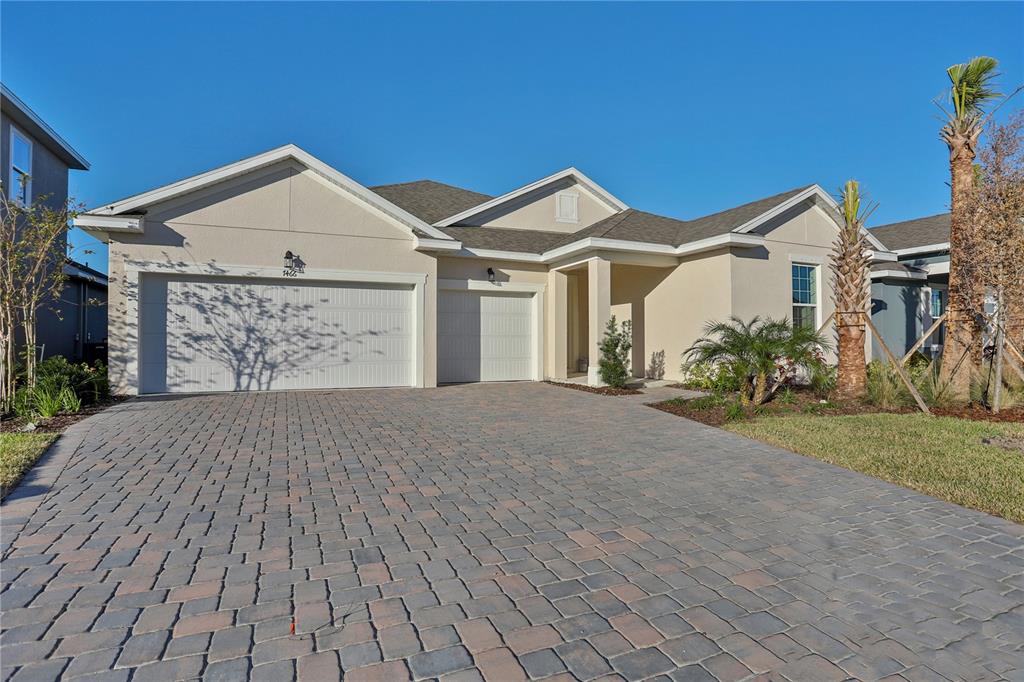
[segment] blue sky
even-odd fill
[[[71,193],[89,206],[148,189],[292,141],[365,185],[430,178],[496,195],[572,164],[634,207],[683,218],[695,217],[814,181],[833,192],[847,177],[856,177],[879,204],[874,225],[947,210],[947,152],[937,136],[938,110],[931,102],[946,87],[944,67],[982,53],[1000,59],[1004,85],[1024,83],[1024,3],[693,4],[158,4],[3,3],[0,64],[1,79],[92,162],[92,171],[72,173]],[[104,249],[86,260],[105,270]]]

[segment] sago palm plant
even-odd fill
[[[836,308],[838,365],[835,394],[842,399],[862,399],[866,392],[865,317],[868,313],[869,293],[869,257],[864,226],[874,207],[863,206],[858,181],[848,180],[842,190],[840,207],[843,221],[832,251],[830,264],[834,278],[833,296]]]
[[[827,340],[815,331],[802,326],[793,327],[787,319],[777,320],[756,316],[747,323],[737,317],[731,317],[728,322],[712,321],[705,325],[704,336],[693,344],[685,353],[688,366],[704,363],[725,365],[736,376],[741,378],[740,400],[746,405],[764,403],[770,398],[779,378],[778,374],[786,367],[802,368],[810,372],[819,371],[824,366],[819,349],[828,347]]]

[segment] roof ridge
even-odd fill
[[[612,231],[616,227],[632,212],[636,212],[636,210],[632,208],[627,208],[594,224],[596,225],[607,221],[609,224],[607,228],[603,230],[598,234],[593,236],[602,237]]]
[[[695,217],[691,219],[683,219],[682,221],[687,223],[708,218],[725,213],[753,204],[790,194],[795,194],[806,190],[814,186],[814,182],[810,184],[801,186],[741,203],[728,208]]]

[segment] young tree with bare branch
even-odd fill
[[[29,386],[35,383],[37,317],[39,310],[58,301],[65,282],[64,265],[67,256],[66,235],[71,221],[77,214],[79,208],[70,202],[52,206],[46,197],[40,197],[28,206],[8,199],[6,193],[0,193],[0,414],[9,411],[15,391],[18,335],[19,329],[24,347],[25,376]]]
[[[864,226],[875,206],[862,206],[859,182],[849,179],[842,188],[840,205],[843,221],[830,258],[830,266],[833,273],[833,298],[835,303],[838,364],[836,388],[837,397],[848,400],[863,398],[866,394],[867,378],[865,344],[866,331],[865,322],[870,297],[869,284],[869,257]]]
[[[969,287],[961,296],[961,300],[972,300],[974,306],[966,312],[985,320],[993,343],[992,377],[988,383],[989,389],[988,402],[997,413],[1001,405],[1006,334],[1015,342],[1024,323],[1020,316],[1024,313],[1024,111],[1017,111],[1005,124],[989,123],[986,132],[986,142],[979,153],[974,186],[964,203],[964,211],[972,226],[972,237],[962,252],[964,259],[959,265],[956,285],[962,289]],[[973,300],[964,294],[972,294],[978,289],[983,294]],[[990,310],[985,305],[986,298],[994,302],[994,309]]]

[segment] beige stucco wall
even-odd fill
[[[150,208],[146,216],[144,235],[112,235],[109,254],[109,349],[111,378],[117,390],[128,391],[127,368],[129,359],[137,353],[137,320],[131,320],[124,265],[125,259],[191,266],[212,264],[280,268],[286,249],[302,256],[307,269],[426,274],[424,313],[424,385],[436,386],[436,294],[437,262],[432,256],[415,251],[412,236],[390,218],[355,198],[337,191],[313,173],[296,164],[288,162]]]
[[[745,320],[755,316],[792,319],[792,286],[791,275],[793,262],[817,266],[818,294],[818,325],[835,311],[832,296],[832,279],[828,264],[832,244],[837,234],[835,224],[826,214],[815,208],[810,208],[790,218],[780,225],[765,233],[765,249],[736,250],[732,256],[731,269],[732,288],[731,295],[731,307],[734,314]],[[830,328],[824,332],[830,343],[834,342],[832,332]]]
[[[574,182],[567,181],[563,183],[557,183],[523,196],[494,210],[481,214],[462,224],[517,229],[526,229],[573,233],[613,214],[615,211],[585,188]],[[555,221],[555,195],[561,191],[575,192],[578,196],[578,222],[573,224]]]

